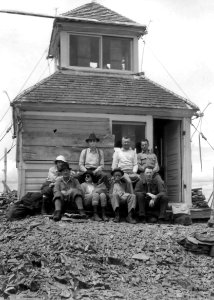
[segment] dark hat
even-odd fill
[[[88,174],[92,177],[92,181],[95,182],[95,177],[92,171],[90,170],[88,170],[84,172],[81,177],[81,182],[84,182],[85,180],[86,175]]]
[[[62,172],[63,171],[69,169],[67,170],[71,170],[71,168],[70,168],[68,163],[66,162],[64,163],[63,164],[60,171]]]
[[[95,141],[99,142],[99,138],[96,137],[95,133],[91,133],[87,139],[84,141],[88,142],[90,140],[97,140]]]
[[[115,172],[120,172],[123,177],[124,173],[120,168],[114,168],[116,169],[112,170],[111,175],[113,176]]]

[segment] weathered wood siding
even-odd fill
[[[109,118],[80,117],[68,116],[49,116],[36,114],[34,115],[24,115],[22,122],[22,140],[21,167],[24,172],[22,172],[24,178],[20,181],[24,182],[24,187],[22,189],[21,194],[31,191],[38,191],[48,174],[48,169],[52,166],[56,156],[61,155],[65,156],[73,170],[78,171],[78,166],[80,151],[88,146],[85,140],[89,135],[90,133],[94,132],[100,139],[98,146],[104,151],[105,163],[105,169],[110,170],[114,148],[114,138],[111,134]]]

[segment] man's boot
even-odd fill
[[[84,209],[79,209],[79,214],[81,217],[82,218],[86,218],[87,217]]]
[[[114,217],[113,222],[118,223],[120,222],[119,209],[120,208],[116,208],[115,213],[115,219]]]
[[[128,214],[128,217],[127,215],[126,220],[128,223],[135,224],[137,223],[135,219],[134,219],[132,215],[133,213],[131,210]]]
[[[55,210],[53,216],[53,220],[56,222],[61,220],[61,210]]]
[[[42,203],[41,214],[43,215],[47,214],[46,209],[47,196],[45,195],[43,195]]]
[[[105,207],[102,207],[102,220],[105,222],[109,221],[108,217],[106,216]]]
[[[93,215],[93,219],[94,221],[98,221],[99,222],[103,220],[99,217],[99,216],[97,212],[97,206],[93,206],[93,212],[94,210]]]

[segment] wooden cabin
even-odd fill
[[[25,91],[14,99],[13,106],[14,129],[17,137],[17,152],[16,157],[19,182],[19,196],[23,196],[27,191],[38,191],[57,155],[65,155],[74,170],[78,170],[79,155],[82,149],[86,147],[85,140],[92,131],[100,138],[99,146],[104,150],[106,170],[110,170],[114,148],[120,146],[122,136],[131,136],[132,146],[138,150],[141,139],[146,137],[150,142],[150,146],[156,153],[164,175],[169,197],[171,202],[187,202],[191,207],[191,160],[190,127],[191,118],[198,109],[196,105],[147,78],[144,74],[138,73],[138,44],[139,38],[146,34],[146,27],[127,18],[97,3],[92,2],[70,11],[55,19],[49,49],[49,58],[54,58],[56,69],[55,73]]]

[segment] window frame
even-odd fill
[[[120,36],[112,34],[102,34],[90,33],[92,34],[81,32],[82,33],[69,31],[68,33],[67,31],[67,51],[65,51],[65,53],[67,52],[67,64],[69,68],[93,70],[106,71],[107,70],[111,72],[123,72],[128,73],[133,72],[134,68],[134,59],[133,55],[134,51],[133,46],[134,48],[134,40],[133,36]],[[100,67],[94,68],[90,67],[74,66],[70,65],[70,35],[94,37],[99,38],[99,63]],[[131,40],[130,41],[130,70],[110,69],[104,69],[103,66],[103,37],[127,39]],[[61,41],[61,48],[63,44],[63,48],[65,46],[64,45]]]

